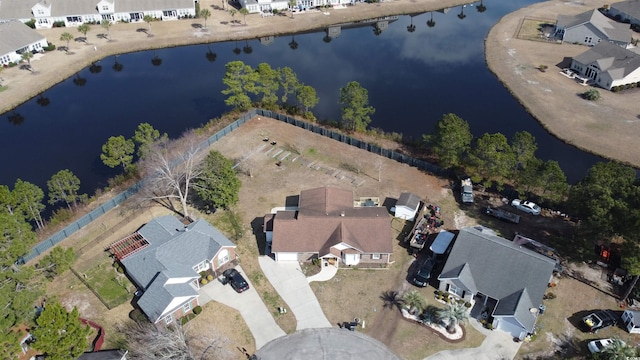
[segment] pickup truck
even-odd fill
[[[473,186],[471,179],[469,178],[468,178],[466,179],[461,180],[461,199],[463,203],[474,203]]]
[[[613,311],[609,310],[598,310],[584,317],[582,322],[588,331],[592,333],[597,333],[598,330],[611,326],[616,325],[618,320],[617,315]]]
[[[488,206],[485,211],[485,213],[491,216],[495,217],[499,219],[508,221],[514,223],[514,224],[518,224],[520,219],[520,216],[516,214],[499,209]]]

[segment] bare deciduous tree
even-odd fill
[[[182,326],[179,321],[171,324],[171,329],[161,328],[149,323],[129,321],[117,326],[117,330],[127,345],[129,359],[186,360],[225,359],[232,357],[231,351],[228,347],[229,339],[219,334],[215,330],[209,329],[205,332],[195,332],[190,329],[189,324]]]
[[[183,217],[189,217],[189,211],[187,205],[189,198],[189,191],[201,173],[199,166],[205,153],[198,148],[199,142],[194,132],[186,135],[180,140],[161,140],[150,147],[148,155],[143,161],[142,166],[147,177],[145,181],[141,192],[144,199],[154,201],[174,211],[178,212],[173,203],[174,198],[180,201]]]

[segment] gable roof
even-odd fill
[[[614,80],[623,78],[640,67],[640,55],[634,52],[613,44],[606,42],[601,42],[586,51],[572,58],[579,63],[587,65],[595,63],[602,72],[606,72]]]
[[[499,301],[494,311],[494,316],[513,316],[528,330],[532,329],[536,319],[536,315],[529,312],[531,308],[538,308],[548,284],[555,265],[554,261],[542,255],[529,250],[498,236],[492,230],[479,226],[461,229],[438,280],[446,280],[473,293],[480,292]]]
[[[628,43],[631,39],[631,32],[629,24],[620,23],[608,18],[596,9],[575,15],[558,15],[557,26],[561,28],[569,29],[586,24],[590,24],[596,28],[610,40],[615,41]]]
[[[417,209],[420,203],[420,198],[417,194],[406,192],[402,192],[396,203],[396,207],[400,207],[400,206],[408,208],[412,210],[413,210]]]
[[[629,1],[624,1],[611,4],[610,8],[618,10],[620,12],[637,19],[640,19],[640,0],[627,0]]]
[[[0,56],[10,53],[23,48],[28,45],[32,44],[45,39],[43,36],[28,26],[19,21],[10,21],[8,22],[0,23]]]
[[[324,187],[300,192],[299,211],[278,211],[273,218],[273,235],[272,252],[318,252],[329,253],[331,247],[340,244],[363,253],[392,253],[392,241],[389,215],[384,207],[354,207],[352,191]],[[270,214],[265,219],[271,220]]]

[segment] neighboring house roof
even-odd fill
[[[77,360],[126,360],[127,351],[114,349],[115,350],[106,350],[95,352],[87,352],[82,354]]]
[[[137,303],[150,319],[155,322],[170,306],[175,308],[185,302],[187,298],[198,296],[197,291],[188,283],[200,277],[192,267],[206,260],[210,261],[224,247],[236,247],[233,243],[211,225],[202,219],[185,226],[171,214],[153,219],[137,231],[150,243],[145,248],[121,260],[126,269],[127,274],[145,291]],[[179,304],[172,304],[175,298],[184,298]]]
[[[392,253],[393,248],[392,243],[389,214],[384,207],[353,207],[353,191],[325,187],[302,191],[299,198],[299,211],[278,211],[273,218],[273,237],[272,252],[322,252],[321,256],[331,253],[331,247],[339,244],[343,244],[359,252],[366,253]],[[272,219],[267,215],[267,220]]]
[[[531,330],[536,321],[536,315],[530,312],[531,307],[537,309],[541,302],[555,265],[554,261],[544,256],[517,245],[510,241],[497,236],[492,230],[478,226],[461,229],[443,269],[438,279],[448,281],[474,294],[479,292],[497,300],[498,304],[494,310],[493,316],[514,316],[524,328]]]
[[[409,209],[413,210],[417,209],[420,203],[420,197],[417,195],[412,193],[406,192],[402,192],[396,203],[396,207],[405,207]]]
[[[640,19],[640,0],[627,0],[629,1],[624,1],[611,4],[610,8],[618,10],[618,11],[636,19]]]
[[[8,22],[0,23],[0,56],[23,48],[28,45],[32,44],[45,39],[43,36],[28,26],[19,21],[10,21]]]
[[[574,57],[573,60],[586,65],[595,63],[601,72],[607,72],[613,80],[618,80],[623,78],[640,67],[640,54],[631,51],[607,42],[601,42],[588,50]]]
[[[630,25],[617,22],[608,18],[597,10],[592,10],[579,14],[570,16],[568,15],[558,15],[557,27],[569,29],[589,23],[606,36],[609,40],[628,43],[631,39],[631,34]]]

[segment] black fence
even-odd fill
[[[282,114],[262,109],[253,109],[213,135],[198,145],[199,151],[204,150],[217,141],[235,130],[255,116],[263,116],[279,120],[315,133],[350,145],[417,168],[427,172],[439,175],[444,175],[443,170],[434,164],[408,156],[404,154],[375,145],[352,137],[340,132]],[[38,256],[112,209],[131,197],[139,191],[144,181],[142,180],[117,195],[100,206],[69,225],[49,238],[39,243],[27,254],[18,259],[18,264],[23,264]]]

